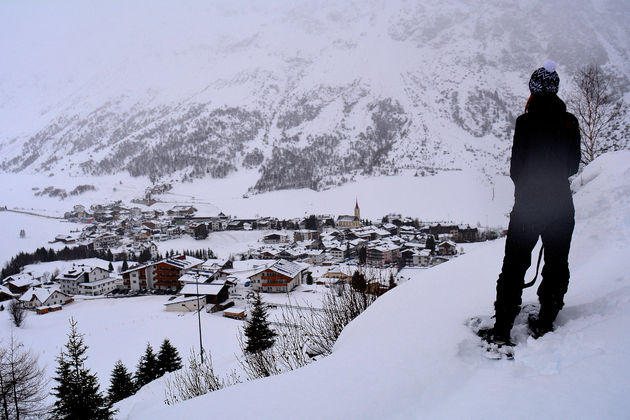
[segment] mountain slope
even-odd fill
[[[463,322],[472,315],[490,314],[494,295],[494,281],[500,269],[504,241],[485,243],[460,258],[430,270],[401,272],[409,280],[383,296],[344,330],[332,355],[307,367],[287,374],[238,385],[173,406],[137,405],[132,414],[121,413],[121,418],[169,419],[197,416],[212,410],[213,415],[263,419],[313,419],[354,418],[370,419],[453,418],[623,418],[628,410],[630,336],[627,326],[630,321],[630,262],[626,255],[630,240],[630,152],[618,152],[605,155],[592,163],[575,182],[576,226],[570,258],[572,279],[565,306],[557,321],[557,330],[538,340],[528,339],[521,329],[514,332],[517,343],[515,361],[492,361],[484,359],[475,345],[476,341]],[[523,297],[525,302],[535,302],[535,291],[528,289]]]
[[[626,24],[629,12],[623,1],[542,2],[490,1],[481,6],[460,0],[415,2],[402,0],[277,2],[263,6],[251,1],[195,1],[176,6],[167,1],[115,1],[97,5],[72,0],[51,2],[4,2],[0,7],[0,50],[10,66],[0,67],[0,170],[101,175],[127,171],[133,175],[180,180],[205,176],[220,177],[247,167],[259,169],[259,178],[251,187],[255,191],[295,188],[320,189],[344,183],[357,175],[392,174],[407,169],[420,175],[469,167],[491,175],[506,171],[512,125],[528,95],[526,84],[532,70],[550,56],[560,62],[561,95],[566,94],[570,77],[582,63],[598,62],[627,78],[630,60],[626,47],[630,32]]]

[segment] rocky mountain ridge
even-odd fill
[[[257,6],[250,2],[201,2],[174,10],[159,2],[150,14],[140,8],[132,16],[150,23],[139,24],[144,36],[141,44],[134,45],[132,24],[120,23],[120,37],[106,42],[95,35],[87,39],[105,44],[102,57],[115,71],[85,64],[85,57],[93,58],[95,53],[84,55],[78,73],[90,82],[58,85],[54,77],[43,78],[42,89],[20,95],[19,83],[2,82],[0,92],[7,100],[0,108],[5,116],[0,134],[0,170],[101,175],[127,171],[132,175],[178,181],[207,176],[222,177],[245,168],[258,168],[260,178],[250,187],[254,193],[289,188],[311,188],[317,190],[347,182],[357,175],[375,175],[411,171],[421,176],[447,170],[474,168],[491,176],[506,171],[512,127],[526,100],[528,74],[548,56],[560,62],[561,96],[569,90],[570,75],[584,62],[598,62],[627,78],[629,58],[624,46],[630,31],[620,20],[621,0],[600,4],[596,1],[566,2],[567,13],[553,13],[547,3],[490,2],[481,7],[458,0],[439,2],[375,1],[365,2],[303,2]],[[58,18],[70,22],[69,13],[89,13],[89,7],[74,3],[72,9],[60,10]],[[166,18],[180,22],[192,21],[188,39],[179,36],[185,26],[162,27]],[[115,2],[102,11],[104,21],[117,14],[122,5]],[[6,71],[10,81],[20,82],[29,75]],[[20,130],[11,130],[14,120],[31,121]],[[11,12],[23,17],[26,12],[17,8]],[[24,59],[19,51],[9,58]],[[106,29],[97,25],[97,35]]]

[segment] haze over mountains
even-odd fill
[[[0,3],[0,48],[3,64],[0,68],[0,170],[99,175],[124,171],[157,179],[180,180],[203,176],[222,177],[245,168],[258,168],[259,176],[250,187],[258,192],[289,188],[321,189],[343,183],[358,175],[394,174],[406,170],[422,175],[471,167],[492,176],[506,171],[513,123],[528,96],[527,81],[532,71],[548,58],[558,61],[561,80],[560,97],[567,93],[571,76],[580,65],[592,62],[604,65],[626,80],[630,75],[628,46],[630,13],[624,1],[490,2],[373,0],[276,2],[232,1],[194,2],[138,1],[131,2],[13,1]]]

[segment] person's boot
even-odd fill
[[[497,311],[495,318],[495,325],[491,328],[479,330],[478,334],[482,339],[490,344],[495,344],[499,347],[506,346],[514,346],[514,344],[511,340],[511,332],[513,324],[513,317],[509,317]]]
[[[528,318],[528,325],[532,336],[536,339],[544,335],[549,332],[553,331],[553,324],[558,314],[560,309],[557,305],[549,304],[542,304],[538,315],[530,314]]]

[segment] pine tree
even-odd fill
[[[426,249],[430,249],[432,253],[435,251],[435,245],[436,247],[434,236],[432,235],[428,235],[425,246]]]
[[[157,361],[156,356],[149,342],[147,344],[144,355],[140,358],[135,375],[135,379],[136,385],[138,389],[159,377]]]
[[[397,286],[393,273],[390,273],[389,280],[389,290],[390,290]]]
[[[161,345],[158,355],[157,360],[158,371],[160,376],[165,374],[165,373],[174,371],[180,369],[182,366],[181,359],[176,348],[172,346],[169,340],[166,337]]]
[[[256,293],[253,304],[253,308],[251,314],[251,318],[247,323],[244,330],[244,333],[246,337],[246,344],[245,351],[249,353],[256,353],[267,349],[273,346],[276,334],[269,326],[268,316],[266,306],[262,301],[260,293]]]
[[[123,364],[121,360],[118,360],[113,369],[111,375],[110,386],[108,390],[108,399],[112,404],[133,395],[136,391],[136,387],[132,375]]]
[[[53,390],[53,395],[57,398],[52,413],[52,419],[92,419],[96,420],[111,419],[114,413],[109,403],[99,390],[99,385],[96,375],[92,374],[85,366],[87,345],[85,345],[83,335],[77,332],[76,321],[70,319],[71,330],[68,336],[68,341],[57,359],[58,365],[55,380],[59,383]]]
[[[351,284],[354,289],[360,292],[365,292],[367,285],[365,277],[363,274],[359,273],[359,271],[355,271],[352,277]]]
[[[124,259],[122,266],[122,271],[127,271],[129,268],[127,259]]]
[[[114,268],[112,262],[109,262],[108,266],[108,270],[111,272],[115,271],[114,270]]]

